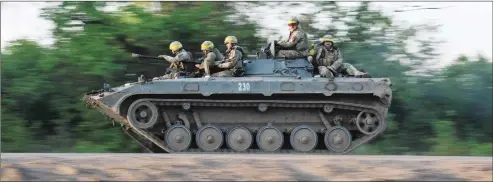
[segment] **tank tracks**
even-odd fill
[[[232,149],[218,149],[210,151],[205,151],[199,148],[186,149],[178,152],[181,153],[315,153],[332,155],[337,154],[341,155],[346,154],[375,138],[386,129],[387,125],[385,120],[385,116],[387,112],[386,108],[382,106],[370,106],[360,103],[350,103],[331,101],[297,101],[275,100],[219,100],[197,99],[155,99],[150,98],[146,99],[138,99],[128,108],[132,108],[136,103],[151,103],[157,107],[155,108],[169,106],[182,107],[182,109],[187,110],[194,107],[236,107],[241,108],[250,107],[256,107],[260,110],[268,108],[316,108],[321,110],[319,113],[320,121],[325,127],[325,137],[322,138],[318,137],[316,145],[320,142],[324,142],[327,147],[327,140],[323,139],[327,137],[327,131],[335,131],[343,134],[348,133],[350,140],[350,145],[342,150],[317,149],[313,149],[309,151],[302,151],[294,149],[276,149],[269,151],[259,149],[247,149],[243,151],[236,151]],[[166,141],[167,137],[163,139],[156,137],[156,133],[136,127],[135,123],[129,122],[128,117],[124,118],[102,103],[91,98],[90,95],[85,95],[82,100],[86,102],[88,106],[94,108],[114,120],[120,122],[125,132],[149,151],[153,151],[143,143],[150,142],[160,149],[168,153],[177,153],[177,151],[171,149]],[[324,113],[330,113],[333,109],[352,110],[360,113],[356,119],[356,125],[364,124],[357,129],[366,135],[352,141],[351,135],[348,130],[340,126],[334,126],[324,117]],[[377,118],[379,125],[376,130],[369,133],[362,132],[362,127],[368,124],[363,118],[364,113],[371,113]],[[164,114],[164,120],[166,125],[167,131],[163,131],[162,137],[169,132],[171,128],[179,128],[190,131],[190,121],[186,121],[184,124],[172,125],[165,113],[159,113],[160,116]],[[201,120],[194,115],[193,120],[199,129],[210,125],[202,125]],[[222,133],[221,146],[228,141],[226,136]],[[266,124],[262,129],[271,129],[277,127],[274,125]],[[258,132],[249,132],[254,142]],[[290,142],[289,138],[281,137],[283,142]],[[192,133],[189,137],[193,140]],[[276,131],[275,129],[270,131]],[[145,140],[139,139],[144,138]]]

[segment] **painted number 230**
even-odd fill
[[[248,83],[244,83],[240,82],[239,84],[238,82],[238,91],[249,91],[250,89],[250,84]]]

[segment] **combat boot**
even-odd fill
[[[364,70],[357,70],[354,72],[354,76],[360,78],[371,78],[371,77],[368,73],[364,72]]]

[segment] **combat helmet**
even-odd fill
[[[212,51],[214,49],[214,45],[213,42],[209,41],[204,41],[201,45],[201,50],[203,51],[207,50],[208,51]]]
[[[174,41],[169,45],[169,49],[173,52],[174,52],[184,47],[182,45],[179,41]]]
[[[227,36],[224,41],[225,44],[231,43],[236,44],[238,43],[238,41],[236,37],[234,36]]]
[[[320,43],[323,43],[328,41],[334,43],[333,38],[332,40],[332,36],[327,34],[328,35],[325,35],[321,38],[319,39]]]
[[[295,17],[293,17],[288,20],[288,25],[293,24],[298,25],[299,24],[299,20]]]

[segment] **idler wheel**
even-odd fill
[[[272,126],[264,126],[258,130],[256,137],[257,144],[259,147],[261,149],[268,152],[273,152],[279,150],[282,146],[284,141],[282,132],[281,132],[276,128]]]
[[[158,110],[156,106],[152,103],[148,101],[135,101],[135,102],[131,104],[128,110],[127,115],[127,120],[134,126],[141,129],[147,129],[151,128],[157,123],[158,119]]]
[[[198,130],[196,136],[196,142],[199,147],[200,148],[205,151],[213,151],[219,149],[223,143],[223,136],[224,138],[222,131],[216,127],[212,125],[205,125]]]
[[[311,129],[310,127],[303,125],[295,128],[291,133],[290,138],[290,142],[294,150],[301,152],[308,152],[312,150],[316,147],[318,140],[316,132]]]
[[[342,153],[348,149],[351,143],[352,139],[352,137],[350,133],[346,128],[339,126],[335,126],[326,132],[324,137],[324,141],[327,148],[332,151],[336,153]]]
[[[236,127],[234,128],[228,132],[227,137],[227,145],[232,149],[239,152],[247,150],[252,144],[253,140],[253,137],[251,133],[247,128],[243,127]]]
[[[356,125],[360,132],[361,132],[367,135],[372,135],[379,131],[380,127],[382,126],[379,119],[375,114],[363,111],[359,113],[356,119]]]
[[[165,132],[165,141],[169,148],[175,151],[182,151],[188,149],[191,143],[192,139],[192,135],[189,129],[187,128],[183,125],[175,125],[171,127]]]

